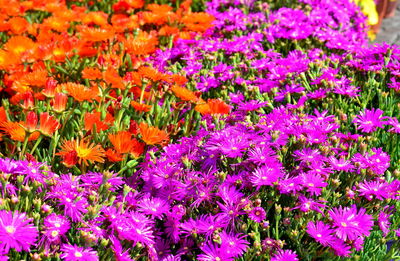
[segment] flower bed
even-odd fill
[[[36,6],[29,2],[15,2],[3,8],[0,59],[2,82],[0,117],[1,142],[0,177],[2,193],[0,203],[0,259],[67,260],[339,260],[343,258],[367,260],[390,260],[399,257],[397,242],[388,251],[384,243],[399,236],[399,178],[400,155],[397,142],[399,132],[400,48],[386,44],[368,45],[365,18],[355,4],[344,1],[296,1],[278,2],[213,0],[207,3],[204,12],[192,12],[202,4],[188,1],[171,5],[122,0],[115,3],[67,4],[55,1]],[[23,10],[23,16],[19,16],[16,10]]]

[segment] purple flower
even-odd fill
[[[17,251],[17,252],[21,252],[21,250],[29,251],[30,246],[35,244],[36,240],[38,236],[38,229],[31,223],[32,219],[27,218],[25,213],[21,213],[8,211],[4,210],[0,210],[0,253],[8,253],[11,247]]]
[[[134,242],[135,245],[138,241],[139,242],[147,246],[154,245],[154,239],[153,230],[151,226],[150,227],[151,222],[144,214],[140,213],[133,212],[129,212],[119,216],[114,222],[114,226],[115,226],[120,238],[129,240]]]
[[[309,173],[308,173],[306,174],[301,175],[302,181],[302,185],[307,188],[307,191],[312,195],[319,196],[321,193],[322,188],[326,187],[329,184],[323,181],[325,180],[320,176],[315,174]]]
[[[283,174],[281,170],[278,166],[270,165],[272,166],[265,166],[258,168],[253,172],[251,177],[250,178],[250,182],[259,189],[262,186],[272,186],[273,184],[274,183],[278,181],[278,179],[283,177]]]
[[[45,228],[43,231],[44,235],[40,242],[45,245],[46,249],[50,247],[50,245],[60,244],[61,242],[61,237],[65,235],[69,229],[70,227],[70,222],[65,217],[52,213],[44,219],[44,224]]]
[[[271,257],[271,261],[297,261],[299,260],[296,253],[294,251],[290,250],[279,250],[278,252]]]
[[[352,205],[351,207],[345,207],[334,208],[328,212],[335,228],[335,232],[338,237],[343,240],[354,240],[360,236],[368,236],[373,225],[372,215],[365,214],[365,209],[361,208],[358,211],[356,205]]]
[[[391,214],[383,211],[381,211],[378,215],[378,223],[379,227],[382,231],[383,233],[383,235],[385,238],[390,231],[390,224],[391,226],[390,218]]]
[[[201,254],[197,256],[197,260],[202,261],[212,261],[221,260],[231,261],[235,260],[234,256],[232,256],[232,253],[229,253],[226,248],[224,248],[215,244],[216,243],[207,242],[201,249],[204,253]]]
[[[264,208],[260,207],[254,207],[248,215],[250,219],[258,223],[260,223],[265,220],[266,216],[266,212],[265,212]]]
[[[64,260],[69,261],[82,261],[80,260],[87,261],[97,261],[100,259],[99,258],[96,251],[94,251],[90,248],[78,247],[80,246],[64,244],[61,248],[60,250],[64,253],[59,256]]]
[[[364,180],[363,182],[358,184],[358,188],[357,190],[360,194],[358,195],[363,196],[368,200],[371,200],[375,198],[381,200],[382,200],[386,199],[390,197],[390,191],[388,188],[389,184],[385,181],[378,181],[380,180],[370,181]]]
[[[221,241],[221,248],[225,250],[229,255],[234,257],[237,258],[244,254],[247,248],[248,248],[249,242],[244,239],[247,235],[243,235],[230,233],[223,231],[219,234]]]
[[[330,226],[326,224],[321,221],[314,222],[310,221],[307,225],[307,233],[318,242],[322,245],[325,246],[331,245],[334,241],[335,237],[333,235],[334,231]]]
[[[346,244],[345,243],[344,241],[338,238],[335,238],[333,242],[331,242],[330,246],[333,250],[336,255],[339,256],[349,257],[351,252],[351,247]]]
[[[352,122],[358,125],[357,129],[367,133],[370,133],[374,131],[379,127],[379,128],[383,128],[383,124],[384,125],[388,123],[384,121],[387,117],[382,117],[383,111],[379,109],[374,109],[374,108],[371,110],[365,109],[363,113],[362,111],[359,116],[358,114]]]
[[[120,242],[116,237],[113,236],[109,238],[112,244],[111,249],[113,250],[116,261],[133,261],[133,258],[132,260],[129,253],[129,249],[124,251],[122,246]]]
[[[145,214],[147,214],[159,219],[161,219],[163,215],[164,214],[168,212],[169,208],[170,208],[168,203],[164,200],[159,198],[154,198],[146,197],[142,199],[141,199],[138,204],[139,211]]]

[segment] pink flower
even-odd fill
[[[388,117],[381,117],[383,113],[383,111],[379,109],[374,109],[374,108],[371,110],[365,109],[365,111],[360,113],[353,121],[353,123],[355,123],[359,126],[356,128],[366,133],[370,133],[376,130],[377,127],[382,128],[386,123],[384,120]]]
[[[335,227],[335,231],[337,236],[341,239],[345,241],[348,239],[350,240],[354,240],[361,236],[368,236],[373,225],[372,215],[365,214],[365,209],[361,208],[358,212],[356,205],[352,205],[351,209],[348,207],[344,208],[341,206],[338,208],[334,208],[328,212],[332,220]]]
[[[334,242],[335,238],[333,235],[334,230],[328,225],[325,224],[321,221],[314,222],[310,221],[307,225],[307,233],[318,242],[322,245],[325,246],[331,245]]]
[[[275,254],[271,257],[271,261],[297,261],[299,260],[296,253],[294,251],[290,250],[280,250],[279,252]]]
[[[70,245],[64,244],[60,249],[63,253],[63,254],[59,256],[64,260],[71,261],[81,261],[79,260],[86,261],[97,261],[100,259],[99,258],[96,251],[94,251],[90,248],[85,248],[74,245]]]
[[[13,213],[10,211],[0,210],[0,253],[8,253],[10,248],[14,248],[15,250],[19,252],[22,250],[29,251],[30,246],[35,244],[35,242],[38,236],[38,231],[36,227],[31,223],[32,219],[27,218],[25,213],[18,213],[17,211]]]

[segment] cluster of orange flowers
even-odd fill
[[[50,145],[59,149],[55,155],[61,156],[63,164],[69,167],[79,164],[84,165],[95,162],[101,163],[122,161],[128,157],[138,158],[145,150],[146,145],[163,145],[169,142],[170,136],[166,125],[157,127],[146,124],[144,114],[152,112],[164,95],[172,95],[189,104],[195,104],[195,110],[202,114],[225,113],[229,112],[229,106],[218,100],[203,101],[199,93],[195,93],[184,87],[187,80],[183,75],[162,73],[147,65],[144,58],[152,54],[163,44],[170,44],[179,39],[189,39],[204,32],[212,26],[213,17],[209,14],[190,12],[191,0],[186,0],[175,10],[170,5],[147,4],[142,0],[121,0],[112,5],[113,15],[100,11],[91,11],[89,7],[73,5],[69,8],[63,0],[39,1],[0,0],[0,39],[3,43],[0,49],[0,97],[8,101],[0,108],[0,138],[11,152],[20,151],[22,158],[29,152],[33,153],[43,138],[50,139]],[[54,155],[49,157],[37,159],[42,161],[53,159]]]

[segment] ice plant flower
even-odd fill
[[[149,126],[145,123],[143,122],[139,124],[140,134],[142,135],[142,139],[146,144],[151,145],[161,144],[168,141],[169,140],[169,136],[168,135],[165,131],[161,130],[156,127]]]
[[[38,230],[33,224],[31,219],[26,217],[25,213],[14,212],[4,210],[0,210],[0,252],[4,253],[8,253],[11,247],[17,251],[17,252],[21,252],[22,250],[29,251],[30,246],[34,245],[38,236]]]
[[[356,205],[352,205],[351,207],[345,207],[339,206],[338,208],[334,208],[328,212],[334,226],[335,232],[338,237],[343,240],[354,240],[361,236],[368,236],[373,225],[373,221],[372,216],[365,213],[365,209],[361,208],[358,211]]]
[[[40,125],[39,130],[43,135],[47,136],[51,136],[60,126],[59,122],[53,117],[55,116],[50,116],[49,113],[45,112],[40,114]]]
[[[307,233],[318,242],[323,246],[327,246],[333,243],[335,238],[333,235],[334,231],[330,226],[325,224],[321,221],[314,222],[310,221],[307,225]]]
[[[78,261],[82,260],[87,261],[97,261],[100,259],[99,258],[96,251],[94,251],[90,248],[78,247],[80,246],[64,244],[61,248],[60,250],[64,253],[59,256],[64,260],[69,261]]]
[[[97,162],[104,163],[105,152],[101,145],[94,145],[89,142],[85,142],[82,138],[82,140],[70,140],[64,141],[61,147],[61,151],[56,154],[57,155],[62,156],[64,161],[72,154],[76,155],[77,161],[81,164],[88,165],[88,162]]]
[[[383,124],[384,125],[388,123],[384,120],[388,117],[382,117],[383,111],[379,109],[375,109],[373,108],[370,110],[366,109],[358,115],[356,117],[353,121],[353,123],[355,123],[359,126],[356,128],[364,132],[369,133],[374,132],[379,126],[379,128],[383,128]]]

